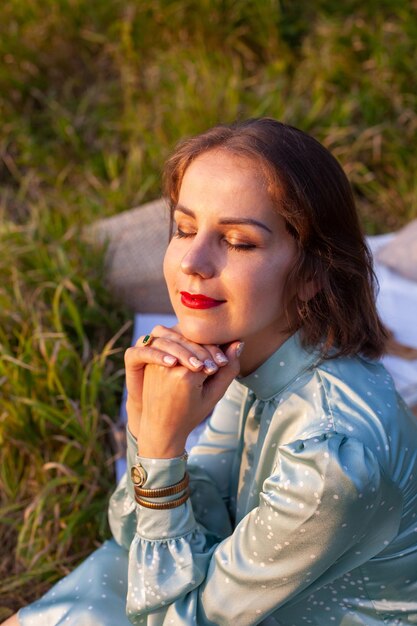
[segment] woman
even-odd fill
[[[214,128],[181,144],[166,165],[165,182],[175,230],[165,256],[164,273],[179,324],[173,329],[158,327],[126,353],[129,476],[124,477],[110,500],[109,519],[114,537],[37,603],[18,611],[21,626],[146,624],[150,625],[309,624],[417,624],[417,547],[416,422],[394,390],[392,380],[376,359],[382,354],[386,334],[375,309],[371,260],[362,237],[349,184],[337,161],[314,138],[271,119],[254,120]],[[187,459],[184,450],[186,437],[216,407],[198,444]]]

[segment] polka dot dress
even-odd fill
[[[296,333],[251,375],[234,381],[212,415],[188,462],[192,498],[175,509],[153,511],[135,504],[131,482],[125,475],[110,500],[109,517],[113,538],[37,602],[19,611],[20,626],[123,626],[129,624],[191,626],[227,625],[338,626],[417,624],[417,423],[396,394],[391,378],[382,365],[360,358],[340,358],[322,361],[318,352],[304,350]],[[158,488],[180,481],[188,464],[183,458],[150,460],[136,456],[136,442],[128,432],[128,466],[139,461],[147,471],[147,488]]]

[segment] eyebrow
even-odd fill
[[[263,229],[272,234],[273,234],[273,231],[263,223],[259,221],[252,218],[232,217],[226,217],[219,220],[219,224],[230,225],[250,225],[259,227]],[[195,213],[191,210],[181,205],[177,205],[174,209],[174,212],[179,211],[195,219],[196,218]]]

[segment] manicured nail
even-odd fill
[[[177,361],[176,357],[169,355],[167,355],[163,357],[163,362],[164,362],[169,365],[175,365]]]
[[[216,353],[215,356],[215,358],[218,364],[224,364],[228,363],[228,358],[222,353]]]
[[[218,366],[212,360],[208,359],[207,358],[204,362],[204,368],[207,373],[211,373],[216,371],[218,370]]]
[[[237,357],[241,357],[240,356],[244,348],[244,342],[241,342],[237,345],[235,353]]]
[[[190,357],[189,360],[190,364],[194,367],[197,368],[203,366],[203,362],[198,359],[195,357]]]

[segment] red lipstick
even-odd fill
[[[220,305],[226,301],[222,300],[218,300],[214,299],[202,294],[191,294],[185,291],[181,291],[181,303],[189,308],[196,309],[206,309],[216,307]]]

